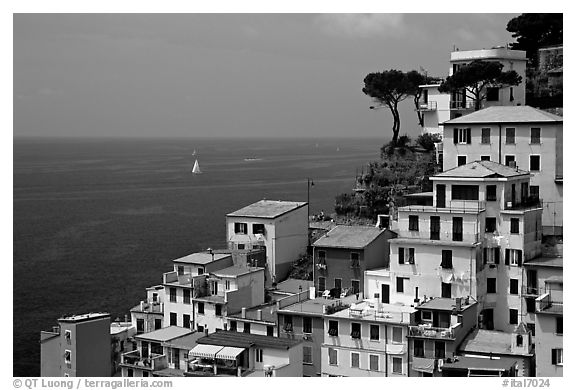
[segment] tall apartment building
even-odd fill
[[[308,204],[304,202],[262,200],[260,201],[228,214],[226,218],[228,249],[266,249],[266,284],[270,285],[273,281],[281,281],[287,277],[293,262],[298,259],[300,255],[305,254],[308,243]]]
[[[529,171],[532,176],[528,195],[535,198],[541,198],[543,202],[543,226],[545,235],[562,235],[563,215],[563,118],[553,114],[527,106],[519,107],[490,107],[444,123],[443,162],[443,169],[447,170],[477,160],[487,160]]]
[[[41,332],[40,346],[41,350],[41,376],[61,376],[78,377],[82,376],[97,377],[111,376],[111,336],[110,315],[106,313],[90,313],[88,314],[69,316],[58,319],[58,326],[54,327],[52,331],[45,331]]]
[[[164,307],[165,293],[164,286],[160,285],[147,288],[147,296],[145,301],[142,301],[137,305],[130,309],[131,317],[131,323],[135,325],[137,334],[146,333],[163,328],[164,321]]]

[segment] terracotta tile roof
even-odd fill
[[[507,166],[491,161],[473,161],[473,162],[447,170],[432,177],[431,180],[437,177],[442,178],[448,177],[461,178],[477,178],[500,177],[511,177],[525,175],[529,175],[529,172]]]
[[[307,204],[306,202],[279,201],[269,200],[262,200],[226,215],[229,217],[246,217],[269,218],[274,218],[299,208]]]
[[[492,106],[461,117],[449,120],[443,123],[445,125],[471,124],[476,123],[537,123],[543,122],[554,123],[563,123],[563,118],[548,112],[528,106]]]

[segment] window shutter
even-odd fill
[[[467,128],[466,130],[467,140],[467,144],[471,144],[471,128]]]
[[[518,250],[518,266],[522,266],[522,254],[523,256],[522,250]]]
[[[499,264],[500,260],[500,249],[501,248],[498,247],[494,248],[494,255],[495,259],[494,260],[495,264]]]
[[[487,262],[488,253],[488,249],[486,248],[484,248],[483,253],[483,263],[486,264]]]
[[[505,252],[505,265],[510,265],[510,249],[506,249]]]
[[[552,364],[555,365],[557,364],[557,361],[556,356],[557,358],[555,351],[555,349],[553,349],[551,350],[552,356]]]
[[[455,128],[453,130],[453,143],[456,144],[458,143],[458,130],[459,129]]]
[[[398,249],[398,263],[400,264],[404,264],[404,249],[405,248],[401,247],[399,248]]]

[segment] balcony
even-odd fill
[[[133,307],[130,311],[140,312],[145,313],[152,313],[163,314],[163,303],[159,302],[142,302],[142,303]]]
[[[143,357],[140,351],[136,350],[122,354],[121,359],[121,365],[133,367],[140,369],[150,370],[154,371],[163,369],[168,367],[166,355],[161,355],[152,353],[147,357]]]
[[[430,102],[423,103],[419,103],[417,111],[433,111],[437,110],[437,102],[435,101],[428,101]]]
[[[433,213],[437,212],[456,213],[471,213],[476,214],[485,210],[486,208],[486,202],[478,200],[446,200],[445,207],[432,206],[414,205],[402,206],[397,209],[401,212],[426,212]]]
[[[451,101],[450,104],[450,109],[457,110],[467,110],[474,109],[475,105],[474,101],[470,100],[465,100],[467,101]]]
[[[504,208],[506,210],[528,210],[542,208],[542,199],[534,197],[529,197],[519,202],[505,201]]]
[[[556,301],[552,300],[552,296],[550,292],[547,293],[540,296],[536,299],[536,312],[540,314],[544,313],[549,314],[563,314],[563,302]]]
[[[522,285],[522,295],[529,296],[534,296],[536,297],[541,295],[544,291],[543,289],[536,286],[534,286]]]
[[[429,326],[422,324],[415,326],[409,326],[409,337],[420,337],[436,339],[454,340],[456,338],[456,334],[461,326],[461,324],[457,324],[448,328],[442,328]]]

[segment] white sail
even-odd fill
[[[192,173],[198,174],[202,173],[199,166],[198,160],[196,160],[194,166],[192,170]]]

